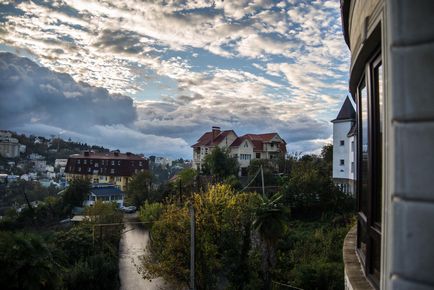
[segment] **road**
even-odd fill
[[[127,224],[124,229],[124,233],[120,242],[119,273],[121,285],[120,290],[137,290],[141,289],[152,290],[162,290],[169,289],[161,278],[154,279],[150,281],[142,278],[137,269],[140,262],[139,257],[146,253],[146,248],[149,238],[148,232],[136,224]],[[130,221],[137,221],[136,215],[132,214],[125,214],[124,220],[127,222]]]

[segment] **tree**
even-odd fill
[[[329,158],[330,147],[328,146],[323,150],[325,158],[314,155],[304,155],[293,163],[290,175],[282,180],[282,191],[284,195],[283,199],[286,204],[291,207],[293,216],[300,218],[306,217],[313,218],[328,212],[345,212],[351,210],[353,206],[353,198],[341,192],[334,184],[329,171],[329,164],[326,158]]]
[[[42,238],[34,234],[24,233],[0,232],[0,284],[7,289],[27,289],[31,290],[44,289],[61,289],[61,281],[62,267],[55,261],[52,253],[47,245]]]
[[[260,169],[262,167],[264,179],[264,184],[265,186],[276,185],[277,181],[276,176],[272,173],[275,171],[275,167],[273,163],[269,160],[260,159],[256,159],[251,161],[249,166],[248,169],[248,173],[249,179],[254,177]],[[255,179],[252,184],[254,186],[262,186],[261,173],[259,173]]]
[[[331,144],[326,144],[328,145],[324,145],[321,151],[321,156],[325,164],[326,170],[328,172],[329,176],[332,176],[333,152],[333,145]]]
[[[239,166],[237,160],[229,155],[229,151],[227,149],[223,149],[219,147],[215,147],[210,154],[206,155],[204,161],[204,166],[203,170],[204,174],[208,174],[213,176],[218,181],[223,181],[223,179],[232,175],[237,175]]]
[[[143,171],[145,172],[140,172],[133,176],[128,186],[127,193],[127,199],[133,204],[138,207],[143,204],[147,200],[153,199],[152,185],[153,181],[153,177],[152,173],[148,171]]]
[[[65,204],[66,205],[71,207],[78,206],[76,207],[80,207],[83,205],[83,201],[87,198],[90,192],[90,183],[88,179],[82,179],[76,178],[78,179],[73,179],[69,185],[65,190],[63,194],[63,200]]]
[[[236,193],[230,186],[223,184],[218,184],[210,187],[207,191],[200,194],[195,193],[191,200],[195,208],[196,226],[196,264],[195,281],[197,289],[216,289],[216,285],[222,283],[222,278],[230,284],[233,289],[243,289],[249,282],[251,270],[248,257],[251,253],[251,226],[253,219],[253,210],[256,206],[258,200],[255,193]],[[163,210],[158,220],[154,222],[151,231],[151,242],[149,248],[151,256],[145,257],[143,272],[145,278],[152,278],[162,276],[165,280],[187,288],[189,281],[190,242],[190,230],[189,207],[187,203],[180,207],[173,204],[167,204]]]
[[[284,232],[289,215],[289,209],[283,206],[279,202],[282,197],[282,195],[278,193],[269,198],[265,196],[260,196],[260,203],[256,210],[255,221],[254,219],[253,225],[254,229],[259,233],[263,248],[263,258],[262,269],[264,282],[266,289],[271,289],[272,278],[271,275],[271,270],[275,264],[275,247],[279,238]]]

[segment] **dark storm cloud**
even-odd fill
[[[61,127],[66,129],[75,130],[79,128],[86,128],[90,125],[100,125],[131,124],[136,118],[136,112],[131,98],[116,94],[109,94],[106,89],[92,87],[83,83],[77,83],[68,75],[53,72],[37,65],[28,59],[19,57],[9,53],[0,53],[0,122],[3,127],[14,127],[30,123],[41,123]]]
[[[106,29],[100,33],[97,40],[94,44],[95,47],[106,50],[116,53],[123,53],[132,54],[134,55],[143,52],[145,46],[141,44],[141,39],[144,37],[136,33],[131,31],[119,30],[114,30]]]

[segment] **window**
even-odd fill
[[[344,159],[340,159],[340,165],[343,166],[345,165],[345,160]]]
[[[100,166],[98,165],[100,164],[96,163],[95,162],[94,167],[98,168]]]
[[[353,140],[351,143],[351,152],[354,152],[355,147],[355,143]]]
[[[87,160],[85,158],[83,161],[84,162],[82,163],[86,165],[87,164]]]
[[[93,164],[93,160],[91,160],[89,162],[91,166]]]
[[[115,165],[115,161],[113,159],[111,162],[111,165]]]
[[[77,162],[78,166],[80,163],[80,159],[78,159]]]
[[[81,167],[78,167],[78,172],[81,172]]]
[[[240,154],[240,159],[243,160],[250,160],[251,158],[251,154]]]
[[[260,159],[261,157],[261,153],[256,153],[256,159]]]
[[[142,161],[139,161],[139,165],[141,168],[142,164]]]
[[[364,74],[359,84],[357,93],[358,121],[357,160],[357,205],[358,213],[357,250],[365,269],[368,279],[370,279],[377,288],[379,284],[380,274],[381,242],[382,182],[382,154],[384,113],[383,72],[381,53],[379,52],[366,64]]]
[[[340,146],[344,146],[345,142],[344,140],[340,140]]]
[[[110,172],[112,174],[114,174],[115,173],[115,169],[111,169]]]
[[[119,160],[118,159],[117,165],[121,165],[121,161]]]
[[[248,147],[248,143],[247,140],[244,144],[244,147]]]
[[[351,173],[354,173],[354,162],[351,162]]]
[[[91,171],[91,167],[89,167],[88,170],[89,174]]]

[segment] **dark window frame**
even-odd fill
[[[381,204],[378,204],[378,196],[381,203],[381,189],[378,188],[378,183],[381,182],[382,174],[381,170],[382,162],[382,156],[378,156],[382,145],[379,123],[379,93],[376,72],[376,68],[383,67],[383,83],[384,81],[384,69],[382,62],[381,50],[377,49],[372,58],[366,63],[365,72],[360,79],[357,89],[357,113],[358,133],[356,145],[357,150],[356,154],[357,158],[356,166],[357,184],[357,217],[358,221],[357,240],[357,252],[362,262],[367,277],[372,283],[375,288],[379,289],[379,271],[375,277],[373,261],[374,247],[380,245],[381,249],[381,222],[375,220],[374,215],[379,212],[381,217]],[[367,113],[368,125],[367,130],[368,146],[367,169],[366,176],[362,176],[363,172],[362,167],[362,141],[363,131],[362,114],[360,109],[362,104],[360,89],[364,84],[366,86],[367,94]],[[365,198],[366,206],[366,212],[363,212],[361,193],[362,185],[362,178],[367,179],[367,193]],[[366,234],[366,256],[363,252],[361,247],[362,229]],[[381,259],[381,251],[377,253],[380,257],[375,257]]]

